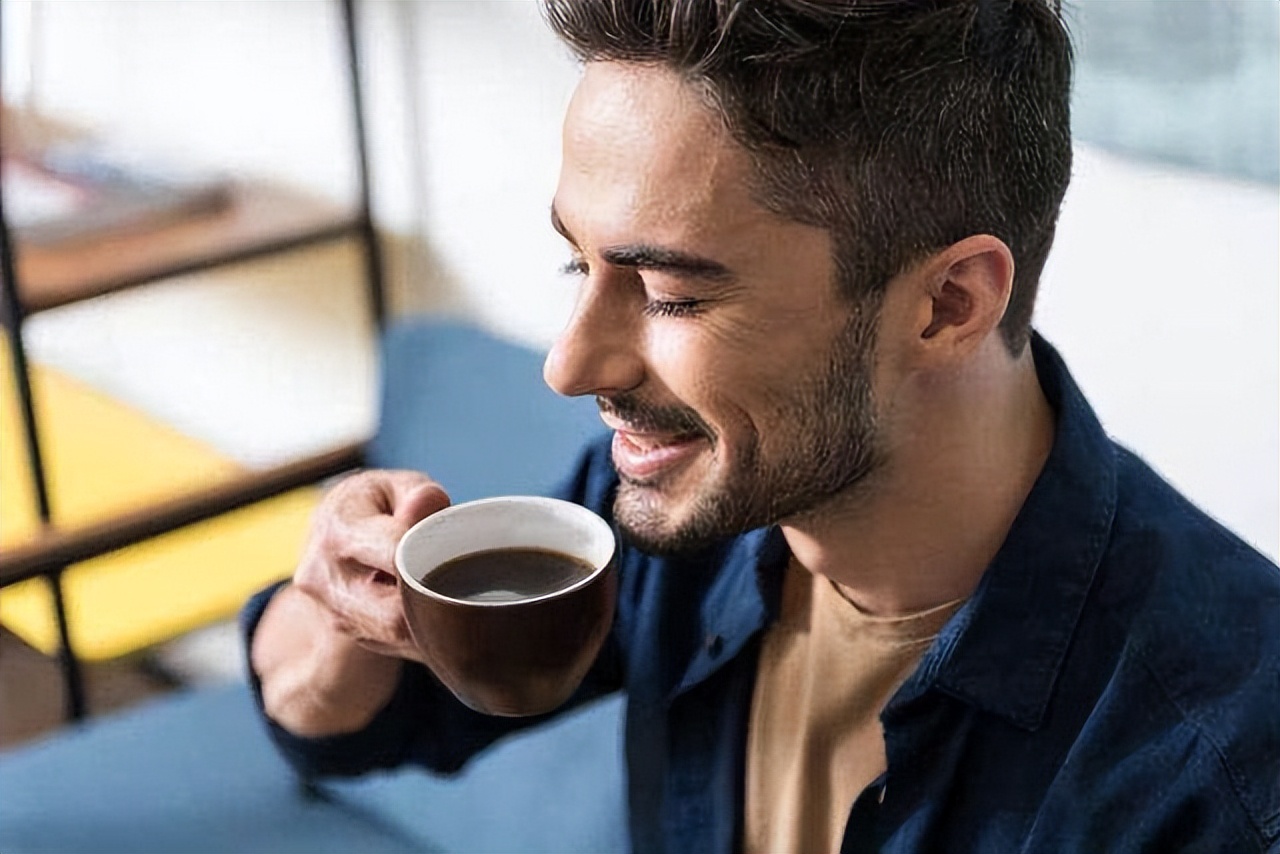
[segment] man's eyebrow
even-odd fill
[[[736,278],[729,268],[717,261],[678,250],[646,244],[633,244],[606,248],[600,252],[605,261],[616,266],[652,270],[716,281],[729,281]],[[549,212],[553,228],[572,244],[577,244],[561,219],[553,204]]]
[[[643,244],[636,244],[604,248],[600,255],[609,263],[616,266],[652,270],[697,278],[719,281],[729,281],[735,278],[729,268],[714,260],[673,249]]]

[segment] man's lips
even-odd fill
[[[702,435],[695,433],[682,433],[627,429],[626,425],[602,413],[606,425],[613,429],[612,457],[619,474],[630,480],[641,481],[653,478],[689,461],[702,447],[706,440]]]

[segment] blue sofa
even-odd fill
[[[102,717],[39,742],[0,753],[0,851],[10,854],[253,852],[324,854],[328,852],[605,852],[626,850],[620,697],[607,698],[546,725],[500,742],[451,778],[411,769],[304,787],[271,747],[243,684],[182,692],[114,716]],[[417,318],[393,326],[383,338],[380,425],[366,453],[369,465],[425,469],[447,486],[455,502],[496,494],[546,492],[569,466],[580,447],[601,429],[592,400],[560,400],[542,384],[540,354],[458,323]]]

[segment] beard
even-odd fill
[[[787,519],[821,514],[823,505],[860,483],[883,464],[884,456],[878,430],[872,382],[879,302],[871,296],[856,306],[824,361],[774,400],[772,423],[790,425],[790,432],[773,443],[776,449],[766,453],[760,435],[754,434],[724,475],[702,485],[685,519],[674,524],[653,486],[621,478],[613,513],[623,533],[644,552],[669,555],[703,548],[725,538]],[[651,406],[628,394],[598,399],[599,408],[639,427],[708,439],[714,452],[717,446],[715,433],[692,408]]]

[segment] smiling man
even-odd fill
[[[596,395],[605,423],[615,431],[611,455],[621,481],[614,513],[636,543],[652,550],[677,550],[808,511],[847,489],[874,469],[877,455],[871,389],[876,298],[850,301],[837,287],[831,237],[826,230],[789,220],[766,209],[752,196],[752,161],[694,89],[665,66],[594,62],[587,67],[565,122],[564,164],[553,208],[553,223],[574,249],[572,269],[584,278],[578,308],[547,359],[546,381],[562,395]]]
[[[615,521],[624,535],[617,623],[576,700],[625,690],[632,845],[635,851],[1275,851],[1280,825],[1280,572],[1177,495],[1137,458],[1108,440],[1056,353],[1030,329],[1036,287],[1070,171],[1068,34],[1045,0],[774,0],[546,0],[548,22],[585,62],[565,123],[562,172],[551,211],[581,282],[576,308],[546,360],[545,380],[561,394],[595,396],[612,442],[587,449],[562,493]],[[433,681],[408,640],[390,558],[399,534],[449,500],[428,476],[404,471],[355,475],[330,492],[293,583],[264,592],[246,610],[251,659],[265,713],[285,755],[311,773],[352,773],[411,761],[446,771],[521,723],[468,712]]]

